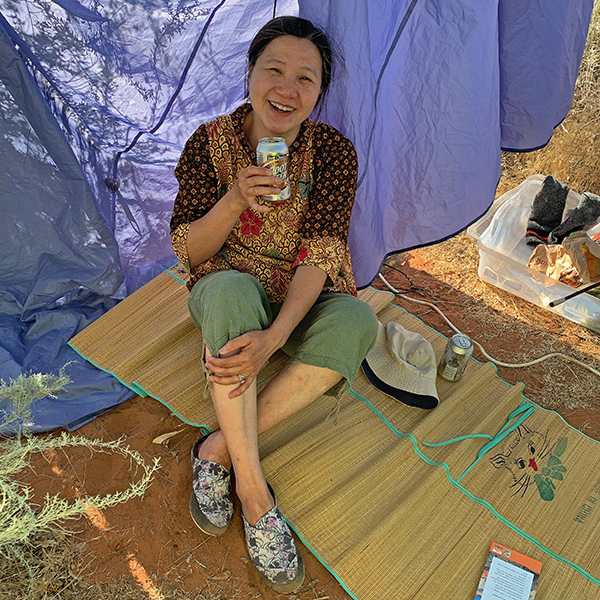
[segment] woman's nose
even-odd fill
[[[295,97],[297,94],[297,89],[296,82],[291,78],[286,78],[279,82],[277,89],[278,93],[285,97]]]

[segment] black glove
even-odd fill
[[[561,183],[552,176],[548,175],[544,180],[541,188],[534,198],[531,214],[527,225],[526,238],[526,243],[531,246],[537,246],[541,244],[548,244],[548,235],[561,224],[567,196],[569,189],[567,185]]]
[[[565,220],[549,234],[548,241],[549,244],[561,244],[565,237],[576,231],[581,231],[586,229],[592,225],[600,216],[600,197],[594,194],[588,192],[584,192],[581,200],[576,208],[568,212]]]

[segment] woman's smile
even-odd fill
[[[293,107],[288,107],[273,101],[269,101],[270,105],[278,111],[280,112],[289,113],[295,110]]]
[[[260,55],[249,73],[249,97],[253,109],[246,118],[245,127],[249,141],[255,147],[261,137],[284,137],[289,146],[293,143],[300,129],[301,124],[310,114],[316,105],[321,89],[322,60],[319,51],[315,45],[306,39],[283,35],[270,42]]]

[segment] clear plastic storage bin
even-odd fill
[[[586,293],[575,297],[554,308],[548,306],[551,301],[563,298],[577,289],[571,287],[526,266],[534,249],[525,243],[525,233],[534,198],[540,188],[545,176],[533,175],[515,188],[507,192],[496,200],[488,212],[479,220],[468,228],[467,234],[478,243],[480,258],[478,274],[482,280],[537,305],[600,333],[600,299]],[[567,199],[566,209],[574,208],[582,197],[570,189]],[[600,223],[588,230],[590,237],[600,232]]]

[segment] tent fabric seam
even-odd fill
[[[399,26],[393,41],[389,48],[377,79],[373,102],[373,106],[375,113],[377,110],[377,103],[382,79],[391,57],[406,26],[410,17],[414,11],[418,0],[412,0],[411,4],[408,8]],[[362,174],[357,183],[356,189],[359,189],[366,175],[369,162],[369,157],[371,153],[372,142],[373,134],[375,129],[376,119],[374,119],[369,136],[366,154],[367,157],[365,166]]]
[[[151,129],[138,131],[131,143],[123,150],[118,152],[115,158],[113,166],[113,178],[117,177],[118,164],[121,156],[134,148],[140,138],[145,134],[154,134],[161,127],[170,111],[184,84],[188,73],[201,45],[209,26],[218,10],[222,7],[226,0],[221,0],[221,2],[213,9],[202,30],[196,42],[180,76],[176,90],[172,95],[157,123]]]

